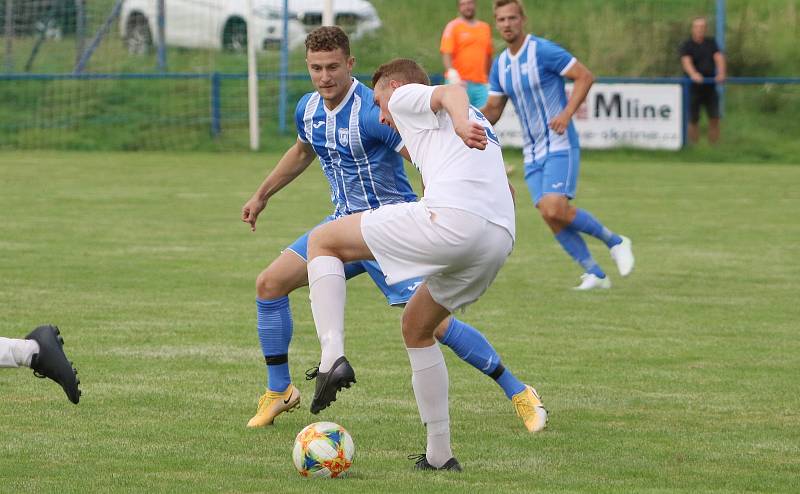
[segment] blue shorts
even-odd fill
[[[571,199],[575,198],[580,159],[580,148],[572,148],[567,150],[550,153],[544,159],[524,164],[524,177],[534,204],[537,205],[544,194],[561,194]]]
[[[479,109],[484,106],[488,99],[488,93],[489,93],[487,84],[467,81],[467,86],[466,88],[468,95],[470,105],[474,106]]]
[[[415,278],[398,283],[390,286],[386,282],[385,276],[376,260],[367,260],[363,261],[356,261],[345,264],[345,275],[347,280],[365,272],[369,274],[375,284],[381,291],[385,297],[389,305],[401,305],[406,304],[421,283],[424,281],[423,278]],[[305,261],[307,261],[307,255],[308,239],[312,229],[301,236],[286,248],[295,253]],[[323,224],[333,220],[334,216],[328,216],[319,224]]]

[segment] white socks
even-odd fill
[[[307,264],[308,276],[312,313],[321,347],[321,358],[319,372],[328,372],[336,360],[344,354],[344,316],[346,293],[344,266],[340,259],[330,256],[318,256]]]
[[[451,450],[450,439],[448,399],[448,374],[443,355],[437,343],[427,348],[407,348],[412,370],[412,385],[421,418],[427,429],[427,441],[426,458],[431,465],[438,468],[444,465],[453,455]]]
[[[39,353],[40,349],[38,344],[35,340],[13,339],[0,337],[0,367],[11,367],[13,368],[21,366],[30,367],[31,362],[33,355]]]

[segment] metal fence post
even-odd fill
[[[75,65],[79,62],[81,54],[82,54],[85,46],[85,31],[86,27],[85,6],[84,0],[75,0],[76,18],[76,50]]]
[[[286,112],[288,104],[287,78],[288,70],[289,43],[288,22],[289,13],[288,8],[288,0],[283,0],[283,17],[282,24],[283,28],[279,70],[279,103],[278,107],[279,113],[278,120],[280,133],[283,134],[286,132]]]
[[[686,147],[688,137],[687,134],[688,129],[689,109],[690,88],[692,81],[687,77],[681,82],[682,90],[682,106],[683,110],[682,127],[682,148]]]
[[[221,134],[221,84],[222,80],[221,75],[217,72],[211,73],[211,99],[210,103],[211,113],[211,135],[215,138]]]
[[[13,0],[6,0],[4,34],[6,39],[5,46],[5,66],[6,72],[12,73],[14,65],[12,56],[13,52],[13,39],[14,35],[13,12]]]
[[[717,0],[716,5],[716,39],[719,48],[722,53],[725,54],[725,45],[726,41],[725,37],[726,23],[726,0]],[[725,89],[723,85],[717,85],[716,87],[719,98],[719,104],[720,116],[724,116],[725,111]]]
[[[166,71],[167,66],[166,55],[165,23],[165,0],[158,0],[157,5],[157,34],[158,38],[157,55],[157,66],[160,71]]]
[[[105,35],[108,31],[115,20],[117,19],[121,12],[124,0],[118,0],[103,25],[98,30],[89,46],[81,55],[75,66],[73,73],[76,74],[81,74]]]

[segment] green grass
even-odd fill
[[[314,388],[301,377],[317,361],[319,349],[304,288],[291,295],[296,330],[290,356],[293,376],[305,397],[301,411],[280,418],[272,429],[245,430],[265,378],[255,331],[254,278],[281,249],[328,212],[327,187],[317,166],[271,202],[254,235],[238,220],[239,209],[278,157],[274,154],[36,153],[0,154],[0,335],[16,337],[45,322],[61,325],[67,350],[79,369],[84,393],[81,405],[71,406],[54,383],[33,379],[27,370],[0,371],[0,492],[310,492],[533,492],[797,492],[800,487],[800,408],[797,292],[800,288],[797,254],[800,166],[585,160],[577,203],[634,240],[638,269],[608,292],[577,294],[568,289],[580,273],[549,235],[525,195],[519,172],[513,179],[519,191],[517,247],[490,291],[462,317],[483,330],[515,373],[539,388],[552,415],[547,432],[528,436],[497,386],[447,351],[454,450],[467,471],[462,475],[429,475],[412,472],[404,455],[424,451],[424,435],[410,389],[408,362],[399,332],[399,310],[389,308],[366,277],[348,283],[347,348],[360,382],[318,418],[306,410]],[[338,421],[351,431],[358,451],[350,479],[316,485],[296,475],[289,456],[295,433],[317,419]],[[589,244],[604,267],[612,268],[606,253],[594,239]]]

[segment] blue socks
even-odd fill
[[[600,278],[605,278],[605,274],[599,266],[594,260],[585,242],[579,233],[570,227],[561,230],[555,237],[569,255],[577,262],[581,265],[585,272],[593,274]]]
[[[508,370],[501,365],[499,355],[483,335],[476,329],[452,317],[446,332],[440,342],[452,349],[457,356],[485,374],[493,378],[501,387],[509,400],[514,395],[525,390],[525,385],[521,382]]]
[[[285,391],[291,382],[288,363],[288,350],[293,331],[293,323],[288,295],[277,299],[267,300],[257,298],[257,328],[262,350],[267,366],[267,385],[269,390],[279,392]]]
[[[608,248],[610,248],[622,242],[621,238],[603,225],[588,211],[578,208],[577,213],[573,221],[568,228],[573,229],[588,234],[605,242]]]

